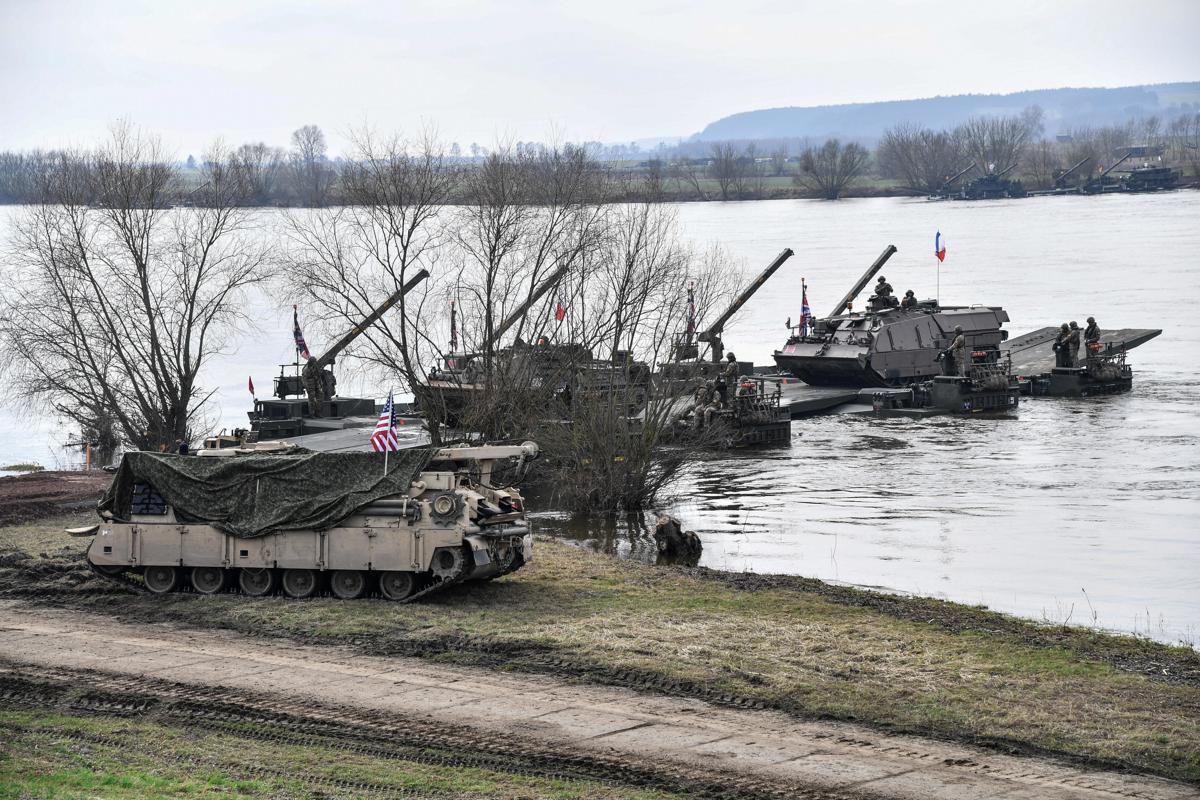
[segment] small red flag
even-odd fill
[[[256,396],[252,376],[248,378],[248,389],[252,396]]]
[[[556,299],[555,317],[556,321],[560,322],[565,318],[567,310],[565,305],[562,302],[561,298]]]

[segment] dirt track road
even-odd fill
[[[116,623],[109,617],[31,607],[0,601],[0,696],[7,685],[32,678],[94,684],[98,690],[164,699],[184,697],[223,708],[242,707],[288,720],[345,720],[360,730],[395,730],[411,736],[453,734],[485,748],[493,741],[528,759],[576,759],[644,775],[660,775],[701,795],[703,785],[738,787],[745,793],[792,797],[945,798],[1199,798],[1196,788],[1154,778],[1080,769],[1041,759],[1010,757],[988,751],[905,736],[893,736],[845,724],[801,722],[778,713],[719,708],[694,700],[649,697],[620,689],[575,685],[547,678],[436,665],[414,659],[366,657],[341,649],[290,645],[227,633]]]

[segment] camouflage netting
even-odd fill
[[[328,529],[361,507],[386,496],[407,493],[410,484],[426,466],[432,453],[430,448],[417,448],[390,453],[386,477],[383,473],[384,454],[360,452],[324,453],[301,450],[285,454],[265,454],[228,457],[200,457],[141,452],[126,453],[113,481],[97,507],[120,519],[129,520],[134,483],[151,484],[172,507],[179,521],[207,523],[230,534],[250,539],[284,529]]]

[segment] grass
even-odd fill
[[[1200,656],[1194,650],[1086,629],[1043,625],[943,601],[874,594],[803,579],[756,577],[648,566],[588,553],[556,541],[538,539],[534,563],[502,580],[462,587],[424,603],[404,606],[377,601],[250,599],[239,597],[97,595],[94,582],[78,586],[80,605],[136,621],[167,621],[354,646],[368,652],[416,655],[439,661],[560,674],[666,692],[743,698],[808,718],[829,718],[1030,752],[1047,752],[1200,782]],[[57,532],[73,519],[0,529],[0,544],[35,552],[82,544]],[[0,591],[15,580],[0,571]]]
[[[15,472],[35,472],[45,470],[42,465],[34,463],[22,462],[0,466],[0,471]]]
[[[39,711],[0,711],[0,800],[35,798],[110,798],[114,800],[189,797],[253,798],[276,797],[368,797],[377,793],[352,786],[357,783],[379,786],[378,793],[465,798],[543,798],[559,800],[594,798],[657,800],[676,796],[653,791],[617,788],[591,781],[531,777],[462,766],[452,768],[339,750],[334,758],[323,747],[269,742],[224,733],[100,715],[77,717]]]

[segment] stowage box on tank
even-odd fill
[[[71,531],[72,535],[93,536],[86,558],[98,573],[140,590],[161,594],[186,588],[207,595],[234,589],[256,597],[280,590],[289,597],[304,598],[326,591],[346,600],[376,593],[390,600],[408,601],[464,580],[488,579],[517,570],[532,557],[532,539],[520,492],[509,486],[539,450],[533,442],[517,446],[452,447],[390,454],[400,468],[382,475],[383,456],[369,453],[313,453],[275,445],[268,454],[253,447],[212,451],[216,457],[128,453],[100,507],[101,524]]]

